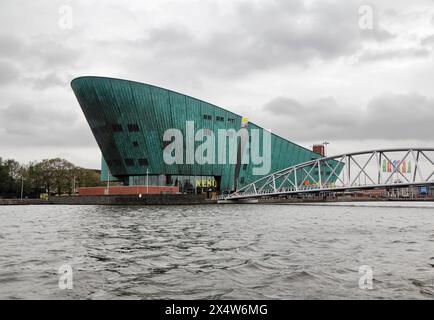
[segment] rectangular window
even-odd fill
[[[136,141],[133,141],[133,145],[134,147],[138,147],[139,145],[140,144]]]
[[[243,170],[246,170],[247,168],[247,164],[243,164]]]
[[[138,161],[140,166],[147,166],[149,165],[148,160],[149,159],[142,158],[144,159],[139,159]]]
[[[224,121],[224,117],[218,116],[216,116],[216,121],[220,121],[223,122]]]
[[[138,124],[129,124],[127,125],[129,132],[136,132],[140,131]]]
[[[212,120],[212,116],[210,115],[205,115],[207,114],[203,115],[203,119],[206,120]]]
[[[231,123],[235,123],[235,119],[231,118],[228,118],[228,122]]]
[[[112,124],[112,130],[115,132],[122,132],[123,130],[122,126],[119,124]]]
[[[125,165],[130,167],[133,166],[134,166],[134,160],[129,158],[125,158],[127,159],[124,159]]]
[[[244,184],[245,180],[245,178],[243,177],[241,177],[240,182],[242,184]]]

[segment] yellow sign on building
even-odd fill
[[[197,180],[196,183],[196,187],[205,188],[213,187],[216,188],[217,186],[217,182],[216,180],[208,179],[206,180]]]
[[[247,128],[248,124],[248,118],[244,117],[242,118],[241,127],[243,128]]]

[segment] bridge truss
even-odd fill
[[[399,149],[388,149],[374,150],[343,154],[335,156],[321,158],[295,165],[263,177],[239,189],[233,193],[222,197],[225,200],[252,199],[264,197],[277,197],[287,195],[296,195],[302,193],[340,192],[354,190],[432,185],[434,184],[434,148],[401,148]]]

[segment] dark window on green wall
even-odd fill
[[[207,114],[203,115],[203,119],[206,120],[212,120],[212,116],[210,115],[205,115]]]
[[[140,131],[138,124],[129,124],[127,125],[129,132],[136,132]]]
[[[125,165],[130,167],[133,166],[134,166],[134,160],[129,158],[125,158],[127,159],[124,159]]]
[[[148,166],[149,164],[147,159],[141,158],[143,159],[139,159],[138,161],[140,166]]]
[[[216,121],[220,121],[223,122],[224,121],[224,117],[218,116],[216,116]]]
[[[119,124],[112,124],[112,130],[115,132],[122,132],[123,130],[122,126]]]
[[[139,145],[140,144],[136,141],[133,141],[133,145],[134,147],[138,147]]]
[[[246,170],[247,168],[247,164],[243,164],[243,170]]]
[[[231,123],[235,123],[235,119],[231,118],[228,118],[228,122]]]

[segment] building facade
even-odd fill
[[[177,129],[187,139],[187,122],[194,125],[195,132],[203,128],[206,135],[217,137],[220,129],[238,131],[242,128],[246,129],[250,138],[252,130],[259,132],[259,138],[264,133],[264,129],[236,114],[222,108],[189,96],[151,85],[125,80],[88,76],[74,79],[71,85],[103,156],[102,167],[102,179],[121,180],[126,185],[179,185],[181,189],[210,188],[220,191],[232,191],[260,178],[254,171],[255,163],[242,163],[242,152],[239,145],[236,163],[189,163],[185,161],[181,163],[166,164],[163,154],[170,142],[162,140],[166,130]],[[321,155],[271,133],[270,137],[271,163],[269,173],[300,163],[321,157]],[[201,145],[201,141],[194,141],[195,150]],[[229,145],[225,151],[230,154]],[[184,141],[183,148],[188,144]],[[259,141],[260,147],[264,141]],[[263,153],[265,149],[258,150]]]

